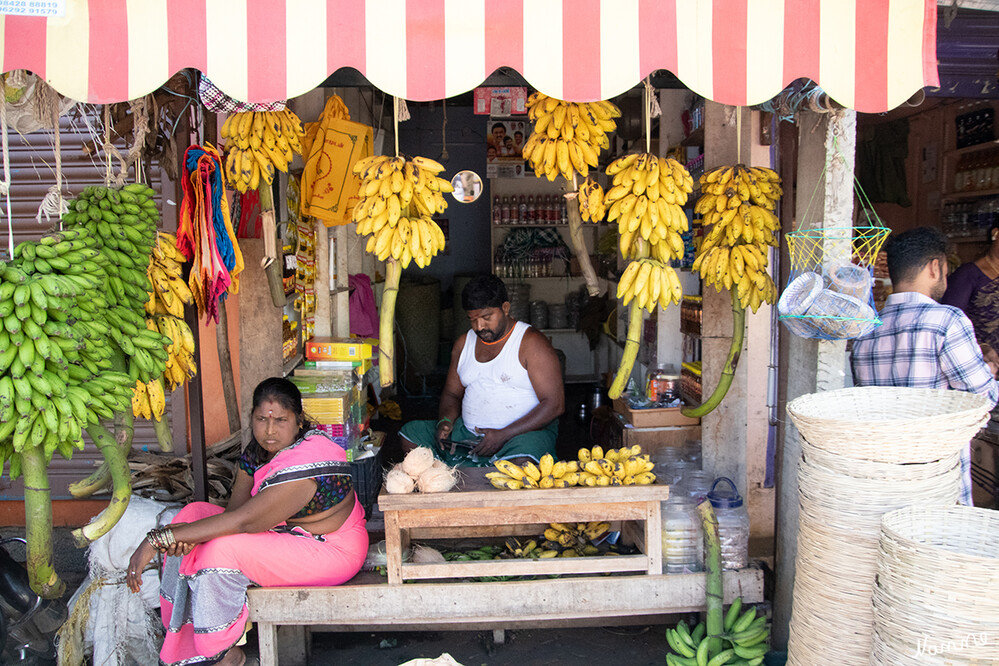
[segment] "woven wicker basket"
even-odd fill
[[[999,512],[969,507],[952,506],[921,508],[911,507],[886,514],[883,518],[879,549],[877,583],[873,597],[876,631],[873,642],[871,664],[898,665],[936,663],[957,664],[999,664]]]
[[[788,413],[804,439],[818,447],[850,458],[891,463],[918,463],[938,460],[963,449],[989,418],[989,406],[985,397],[961,391],[891,387],[856,387],[806,395],[795,399],[787,405]]]
[[[802,457],[798,473],[800,511],[799,515],[798,542],[788,663],[805,665],[866,663],[870,654],[874,616],[870,598],[876,579],[878,544],[883,513],[912,505],[946,505],[955,503],[959,493],[960,477],[959,453],[955,451],[940,461],[900,465],[848,458],[819,448],[802,439]]]

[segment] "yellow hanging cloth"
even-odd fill
[[[371,127],[351,121],[346,107],[338,96],[334,95],[329,98],[318,122],[307,125],[304,145],[306,157],[301,186],[301,212],[303,216],[311,216],[320,220],[327,226],[336,226],[350,223],[353,208],[359,200],[357,193],[360,182],[359,176],[352,174],[352,167],[359,160],[372,154],[373,131]]]

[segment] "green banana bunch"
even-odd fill
[[[704,622],[700,623],[691,631],[683,620],[674,628],[666,629],[667,642],[675,654],[668,654],[666,658],[667,666],[760,666],[768,649],[767,644],[769,633],[765,616],[757,617],[755,607],[743,611],[741,596],[731,605],[724,619],[724,633],[720,636],[723,649],[712,655],[709,650],[709,638]]]
[[[11,263],[0,265],[0,462],[10,459],[12,479],[21,472],[21,453],[27,448],[42,447],[47,463],[56,451],[67,458],[83,446],[82,431],[130,405],[128,374],[112,371],[112,349],[108,343],[110,328],[104,314],[108,303],[101,290],[106,281],[107,256],[100,252],[98,240],[87,229],[73,229],[45,236],[38,242],[24,242],[16,247]]]
[[[97,241],[97,250],[107,258],[105,265],[106,278],[102,287],[107,303],[104,313],[108,326],[108,333],[115,344],[125,355],[132,388],[137,380],[146,384],[160,377],[165,369],[171,340],[156,330],[147,329],[144,316],[145,306],[154,290],[147,273],[152,249],[157,243],[157,225],[159,214],[153,197],[154,191],[146,185],[137,183],[118,188],[98,186],[87,187],[70,205],[71,211],[63,219],[64,224],[88,230]]]

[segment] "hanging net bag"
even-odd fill
[[[877,216],[859,183],[854,178],[854,187],[863,210],[863,218],[857,226],[822,228],[811,228],[808,221],[814,193],[805,214],[805,221],[799,229],[786,234],[791,264],[789,280],[778,302],[779,318],[792,333],[801,337],[823,339],[850,339],[864,335],[881,323],[874,305],[872,289],[873,269],[878,253],[890,232]],[[824,181],[827,165],[818,183]]]

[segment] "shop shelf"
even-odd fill
[[[283,372],[282,376],[287,377],[303,360],[303,354],[300,352],[293,357],[284,363],[282,371]]]
[[[941,196],[941,201],[958,200],[967,200],[999,195],[999,188],[992,188],[985,190],[976,190],[965,192],[957,192],[945,194]]]

